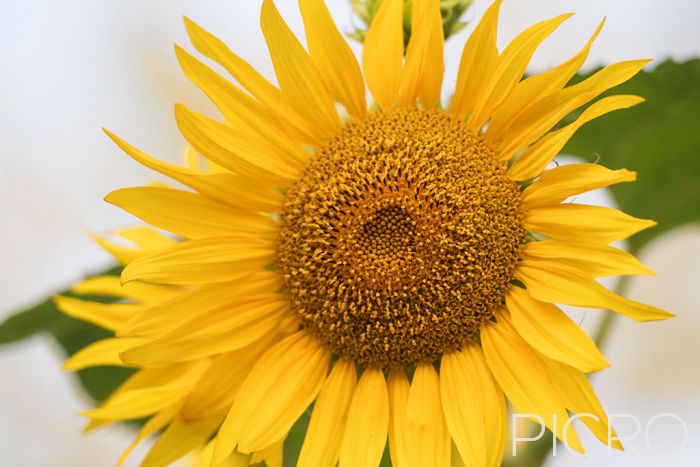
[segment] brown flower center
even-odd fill
[[[294,311],[300,315],[305,325],[336,353],[367,366],[407,365],[436,358],[445,352],[459,347],[465,339],[477,338],[481,324],[492,317],[494,308],[503,304],[506,288],[511,280],[525,232],[521,225],[518,186],[505,174],[505,168],[481,138],[442,112],[413,109],[371,113],[364,121],[349,123],[338,136],[313,155],[303,175],[288,193],[282,214],[277,263]]]

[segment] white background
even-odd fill
[[[84,229],[101,231],[133,222],[129,217],[101,200],[112,189],[151,182],[155,176],[118,151],[99,130],[103,125],[158,157],[177,161],[184,146],[172,118],[173,102],[184,102],[200,110],[211,111],[209,104],[180,74],[171,48],[174,41],[188,47],[181,18],[186,14],[218,35],[271,78],[272,70],[258,26],[259,0],[138,1],[110,0],[37,0],[14,2],[4,0],[0,14],[0,294],[0,318],[105,265],[108,258],[89,240]],[[564,454],[549,462],[549,466],[694,466],[700,463],[700,372],[696,363],[700,326],[698,285],[700,256],[700,228],[688,228],[668,235],[645,251],[644,258],[659,276],[634,280],[631,296],[677,312],[679,318],[664,323],[642,325],[620,320],[606,353],[614,366],[593,380],[609,413],[634,413],[644,424],[657,413],[672,412],[682,416],[688,425],[690,441],[686,449],[671,459],[652,455],[641,438],[628,444],[630,452],[623,455],[600,453],[583,460]],[[80,433],[83,421],[74,413],[87,405],[72,378],[58,370],[63,357],[50,340],[38,338],[0,350],[0,467],[97,467],[114,465],[120,451],[129,443],[130,431],[117,428],[83,438]],[[538,51],[530,71],[538,71],[563,61],[583,44],[602,17],[607,15],[607,25],[593,49],[587,68],[621,59],[654,57],[657,63],[670,57],[682,60],[700,55],[700,3],[694,0],[506,0],[503,6],[499,41],[501,45],[531,23],[567,11],[578,12]],[[673,452],[679,443],[680,428],[666,420],[652,426],[654,447]],[[467,30],[448,42],[446,90],[450,88]],[[352,21],[346,0],[330,0],[330,7],[342,29],[349,30]],[[278,5],[296,32],[303,31],[294,0],[279,0]],[[488,4],[478,0],[467,17],[479,17]],[[587,328],[594,323],[596,313],[578,314]],[[620,421],[618,431],[629,434],[635,427]]]

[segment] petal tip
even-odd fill
[[[115,190],[109,193],[103,197],[103,201],[104,201],[109,204],[116,205],[114,206],[119,206],[118,201],[118,197],[119,199],[118,193],[123,190],[119,189],[121,190]]]
[[[138,275],[133,273],[133,267],[131,267],[133,263],[131,263],[124,268],[120,276],[120,281],[121,287],[128,283],[134,281],[138,279]]]
[[[119,145],[121,140],[118,136],[105,127],[102,127],[102,131],[114,142]]]
[[[61,367],[62,371],[73,372],[73,371],[77,371],[79,369],[72,361],[72,359],[68,359]]]
[[[610,362],[604,357],[599,357],[595,363],[584,369],[584,368],[580,369],[585,373],[592,373],[602,371],[607,369],[611,367]]]
[[[121,352],[118,354],[119,358],[124,364],[128,365],[132,365],[136,366],[145,363],[137,358],[134,358],[132,350],[139,349],[139,347],[135,347]],[[137,352],[136,351],[138,357],[138,350]]]

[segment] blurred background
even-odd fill
[[[145,2],[114,0],[33,0],[22,2],[4,2],[0,21],[0,257],[5,266],[0,273],[0,321],[110,263],[109,258],[91,240],[86,231],[102,231],[134,223],[134,219],[101,200],[112,189],[143,184],[158,178],[111,145],[100,129],[103,125],[156,157],[179,162],[185,143],[177,131],[171,109],[176,101],[215,115],[205,98],[181,75],[171,46],[177,42],[190,50],[181,17],[187,15],[217,35],[272,80],[274,76],[257,21],[261,0],[152,0]],[[633,279],[628,296],[673,311],[679,317],[666,322],[643,325],[619,319],[604,350],[613,367],[592,379],[605,408],[612,414],[634,414],[642,423],[640,435],[627,443],[628,453],[612,453],[585,436],[586,445],[600,451],[583,459],[560,450],[547,466],[700,466],[700,326],[700,272],[700,227],[697,223],[700,205],[683,206],[692,222],[670,230],[645,244],[640,257],[659,275]],[[0,348],[0,467],[97,467],[113,465],[135,434],[127,427],[109,428],[86,437],[80,436],[84,421],[75,413],[91,404],[72,374],[63,373],[60,368],[65,356],[52,338],[42,335]],[[584,71],[624,59],[654,57],[647,71],[670,59],[683,62],[700,56],[700,3],[695,0],[505,0],[498,34],[501,46],[530,24],[569,10],[577,13],[540,48],[528,72],[537,72],[560,63],[580,48],[602,17],[607,16],[606,26],[592,50]],[[490,2],[476,0],[465,16],[471,25],[447,41],[445,90],[452,89],[463,42]],[[698,180],[700,147],[686,161],[674,158],[674,139],[698,135],[670,135],[656,156],[687,178]],[[647,198],[673,209],[691,201],[661,188],[640,198],[635,215],[654,217],[644,209]],[[327,0],[340,29],[348,32],[356,25],[347,0]],[[294,31],[303,36],[300,16],[294,0],[280,0],[276,3]],[[587,330],[595,328],[600,311],[571,311]],[[683,429],[669,416],[647,425],[655,414],[674,413],[686,423],[689,439],[683,448]],[[615,204],[609,193],[601,190],[578,201]],[[700,83],[679,77],[677,93],[696,92]],[[616,422],[619,434],[633,436],[637,427],[627,419]],[[131,465],[146,451],[147,442],[132,456]],[[624,160],[632,170],[645,161]],[[652,442],[653,452],[645,441],[645,427]],[[661,171],[651,175],[673,179]]]

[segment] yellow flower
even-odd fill
[[[99,408],[85,412],[94,428],[119,421],[148,418],[135,442],[162,430],[143,465],[164,465],[201,448],[200,465],[246,465],[264,460],[272,467],[281,464],[282,444],[292,425],[314,404],[298,466],[377,466],[387,443],[394,466],[500,466],[507,432],[506,397],[519,412],[539,415],[573,450],[584,451],[572,425],[552,421],[587,412],[586,425],[605,443],[608,438],[608,420],[584,374],[609,366],[595,344],[556,304],[610,309],[638,321],[666,319],[671,314],[609,292],[594,279],[602,276],[653,273],[629,254],[607,245],[655,224],[608,208],[563,202],[579,193],[635,179],[635,173],[586,163],[546,168],[579,126],[604,114],[641,103],[637,96],[616,95],[595,101],[573,123],[556,128],[565,116],[638,73],[647,60],[626,61],[608,66],[579,84],[566,86],[586,58],[600,26],[577,55],[548,72],[521,80],[536,47],[570,16],[566,14],[531,26],[499,53],[495,44],[499,0],[490,7],[464,47],[456,90],[448,108],[439,107],[443,72],[443,37],[438,0],[413,0],[412,36],[404,58],[402,0],[384,0],[366,37],[361,69],[321,0],[299,0],[309,52],[288,29],[272,0],[263,1],[261,24],[280,86],[276,88],[216,38],[189,20],[185,23],[195,48],[231,74],[238,86],[180,48],[176,51],[185,74],[209,96],[224,117],[221,122],[177,105],[175,119],[193,150],[186,168],[154,159],[110,133],[113,140],[134,159],[191,190],[159,185],[118,190],[106,198],[151,225],[116,233],[134,248],[101,236],[98,241],[125,266],[121,279],[101,276],[76,285],[75,293],[119,297],[119,302],[107,305],[66,297],[56,299],[66,313],[115,331],[115,337],[86,347],[65,364],[72,370],[98,365],[122,365],[139,370]],[[378,105],[367,109],[365,84]]]

